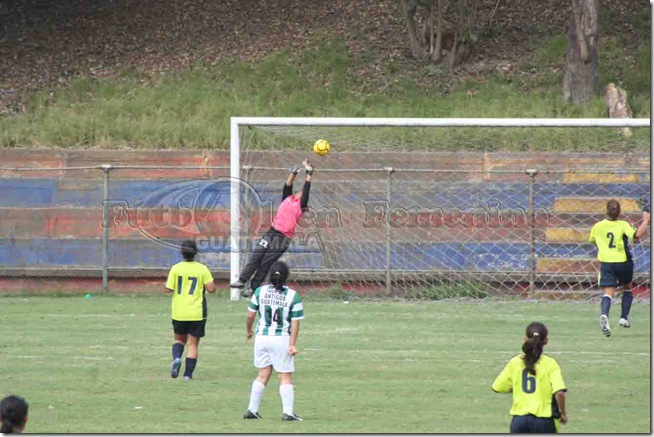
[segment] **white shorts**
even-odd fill
[[[258,368],[264,368],[272,365],[275,371],[281,373],[290,373],[294,372],[294,357],[288,353],[288,349],[290,340],[290,336],[272,336],[256,335],[254,343],[254,366]]]

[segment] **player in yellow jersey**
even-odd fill
[[[174,333],[174,343],[172,347],[173,362],[170,373],[172,378],[178,378],[181,363],[181,359],[185,346],[188,342],[188,350],[185,362],[184,380],[191,380],[197,361],[200,338],[204,337],[207,314],[207,307],[205,291],[211,293],[215,292],[215,285],[211,274],[206,266],[194,260],[198,251],[195,241],[187,240],[181,244],[181,251],[184,261],[175,264],[169,272],[166,284],[167,291],[172,291],[172,321]]]
[[[607,337],[611,335],[611,331],[609,323],[609,314],[612,298],[615,291],[619,288],[623,290],[621,306],[621,314],[619,325],[627,328],[631,326],[628,317],[633,299],[632,284],[634,266],[628,241],[634,241],[644,236],[649,227],[649,218],[648,206],[643,213],[643,221],[637,230],[626,221],[619,219],[621,211],[620,203],[616,199],[612,199],[607,202],[606,212],[607,218],[595,224],[591,229],[589,242],[596,244],[598,249],[598,258],[601,263],[598,281],[604,293],[601,302],[600,326],[603,333]]]
[[[512,419],[510,426],[510,433],[553,433],[558,432],[561,424],[566,424],[568,420],[565,403],[566,385],[562,377],[561,370],[555,359],[543,354],[544,347],[548,342],[548,329],[543,323],[533,322],[526,327],[526,335],[522,348],[523,353],[512,358],[492,384],[492,389],[499,393],[512,393],[513,397],[512,406],[510,412]]]

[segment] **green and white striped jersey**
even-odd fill
[[[273,285],[264,285],[257,288],[253,294],[247,309],[252,312],[258,312],[259,316],[256,332],[257,335],[274,336],[290,336],[290,330],[291,320],[300,320],[304,318],[302,298],[296,291],[285,286],[283,292],[277,291]]]

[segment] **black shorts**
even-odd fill
[[[601,262],[600,273],[598,278],[600,287],[614,287],[631,284],[633,277],[633,260],[621,263],[609,263]]]
[[[172,322],[175,335],[176,334],[188,334],[194,336],[192,337],[200,338],[205,336],[205,331],[206,319],[199,321],[178,321],[173,319]]]
[[[513,416],[510,426],[510,433],[557,433],[555,422],[553,418],[542,418],[531,415],[524,416]]]

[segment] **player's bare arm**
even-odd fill
[[[256,317],[256,313],[251,311],[249,311],[249,313],[246,319],[246,324],[245,322],[246,328],[246,338],[248,339],[252,338],[253,334],[253,325]]]
[[[290,339],[289,344],[288,351],[289,355],[294,356],[297,354],[296,343],[299,332],[300,320],[292,320],[291,325]]]
[[[204,285],[206,291],[210,293],[214,293],[216,290],[216,286],[214,281],[212,281]]]
[[[650,214],[647,212],[643,212],[643,219],[635,234],[634,238],[639,239],[643,237],[649,230],[650,222]]]
[[[557,391],[559,392],[555,393],[555,398],[557,402],[559,408],[560,414],[560,419],[561,423],[565,425],[568,421],[565,403],[565,392],[563,391]]]

